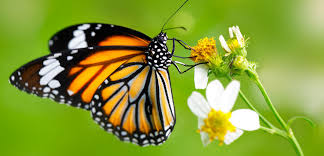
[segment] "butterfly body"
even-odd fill
[[[171,64],[172,58],[171,54],[168,50],[168,47],[166,46],[167,40],[168,39],[166,34],[162,32],[157,36],[158,37],[153,38],[151,43],[150,43],[148,47],[148,51],[146,52],[147,56],[148,64],[153,66],[157,68],[162,68],[167,69]]]
[[[11,84],[23,91],[45,98],[50,98],[57,102],[84,109],[90,111],[94,121],[107,131],[117,136],[120,140],[134,143],[141,146],[152,145],[158,145],[164,142],[170,136],[175,124],[175,114],[170,79],[168,69],[171,63],[172,55],[168,50],[166,45],[168,37],[162,32],[152,39],[144,34],[131,29],[115,25],[95,23],[88,23],[71,26],[57,33],[50,39],[49,44],[50,54],[32,61],[24,65],[15,71],[9,78]]]

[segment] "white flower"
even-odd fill
[[[209,67],[205,64],[200,64],[202,65],[197,65],[194,70],[194,78],[195,88],[198,89],[205,89],[207,85],[208,81],[208,73]]]
[[[202,141],[205,146],[215,139],[219,140],[221,145],[224,141],[225,144],[229,144],[235,140],[243,134],[243,130],[250,131],[256,130],[260,128],[259,119],[257,113],[249,109],[241,109],[230,112],[236,100],[240,87],[240,83],[235,80],[230,83],[225,90],[219,80],[214,80],[207,85],[206,92],[207,102],[205,99],[200,93],[194,91],[188,99],[188,105],[191,110],[198,118],[198,126],[201,136]]]
[[[239,48],[243,48],[247,45],[246,44],[245,40],[238,26],[234,26],[229,28],[229,34],[230,38],[227,42],[224,38],[223,35],[220,35],[219,38],[222,48],[227,52],[225,55],[226,56],[230,55],[235,49]]]

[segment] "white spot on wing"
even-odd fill
[[[62,55],[62,53],[56,53],[52,56],[50,56],[46,59],[54,59]]]
[[[99,116],[102,116],[102,112],[97,111],[99,112],[95,113]]]
[[[40,85],[45,85],[49,83],[54,77],[64,70],[64,68],[60,66],[58,66],[56,67],[45,75],[40,79]]]
[[[73,56],[67,56],[67,59],[68,61],[73,59]]]
[[[53,88],[57,88],[61,86],[59,81],[57,80],[51,80],[48,85],[49,85],[49,87]]]
[[[62,55],[62,53],[56,53],[55,52],[54,57],[58,57]]]
[[[52,46],[53,44],[53,40],[50,40],[49,42],[49,46]]]
[[[79,31],[80,30],[85,30],[89,28],[90,28],[90,24],[84,24],[80,26],[78,26]]]
[[[70,96],[74,94],[74,92],[70,90],[67,90],[67,92]]]
[[[97,24],[97,27],[94,29],[99,30],[100,29],[102,25],[101,24]]]
[[[83,31],[77,30],[75,31],[79,31],[83,33],[82,34],[74,37],[68,44],[68,48],[71,49],[84,48],[88,46],[86,40],[85,42],[86,38],[86,37]]]
[[[44,61],[43,64],[44,65],[48,65],[54,62],[55,61],[57,60],[55,59],[48,59]]]
[[[43,90],[44,93],[46,93],[50,92],[50,88],[49,87],[45,87]]]
[[[43,76],[44,75],[51,71],[53,69],[60,65],[59,61],[55,60],[57,61],[53,61],[55,62],[49,64],[44,67],[39,71],[39,75]],[[47,60],[46,59],[43,63],[44,64],[49,62],[45,62],[49,60]],[[50,60],[52,60],[51,58]]]
[[[83,31],[79,30],[77,30],[73,32],[73,35],[77,37],[78,36],[83,35]]]
[[[58,94],[58,91],[57,90],[53,90],[52,93],[56,95]]]
[[[74,54],[78,52],[78,50],[73,50],[72,49],[71,54]]]
[[[74,38],[72,39],[71,40],[68,44],[68,48],[71,49],[84,48],[88,46],[87,42],[86,41],[86,36],[84,30],[88,30],[86,29],[90,28],[90,24],[84,24],[80,26],[78,26],[78,29],[73,31]]]

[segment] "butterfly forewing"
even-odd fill
[[[68,27],[60,31],[50,38],[49,43],[49,48],[52,54],[60,51],[70,49],[75,49],[88,47],[99,46],[147,46],[151,40],[151,38],[142,33],[125,27],[114,25],[109,24],[92,23],[80,24]]]
[[[103,81],[120,66],[128,60],[138,56],[145,57],[144,52],[142,48],[134,47],[122,48],[109,46],[111,47],[92,47],[74,50],[69,50],[59,53],[54,53],[44,57],[35,60],[21,67],[12,74],[10,78],[10,82],[19,89],[38,96],[43,97],[50,98],[58,102],[68,104],[72,106],[79,107],[86,109],[90,109],[89,104],[94,94]]]
[[[108,77],[104,84],[99,88],[95,95],[95,97],[91,103],[91,110],[93,118],[97,123],[107,131],[113,133],[123,141],[128,141],[143,146],[151,144],[152,145],[157,145],[163,143],[168,137],[173,129],[175,122],[175,118],[173,101],[168,73],[166,69],[159,70],[150,66],[138,59],[136,63],[132,62],[127,62]]]

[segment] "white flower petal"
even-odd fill
[[[243,46],[243,42],[244,38],[243,40],[243,35],[242,35],[238,26],[234,26],[233,29],[234,32],[238,42],[239,43],[242,48]]]
[[[201,140],[204,146],[206,146],[211,142],[209,138],[208,133],[204,132],[200,132],[201,138]]]
[[[201,138],[201,140],[204,146],[206,146],[211,142],[209,138],[208,133],[204,132],[200,132]],[[198,129],[202,129],[201,128],[204,124],[204,122],[202,118],[198,118]]]
[[[233,38],[234,37],[232,28],[230,26],[229,29],[229,34],[230,38]]]
[[[235,132],[229,132],[225,135],[224,139],[224,143],[228,145],[229,144],[231,143],[240,137],[243,133],[243,131],[237,128]]]
[[[206,146],[211,142],[209,138],[208,133],[204,132],[200,132],[201,138],[201,140],[204,146]],[[201,128],[204,124],[204,122],[202,118],[198,118],[198,129],[202,129]]]
[[[199,117],[198,118],[198,129],[202,129],[201,128],[204,124],[204,119]]]
[[[237,25],[236,27],[236,32],[237,30],[236,35],[239,36],[241,38],[243,38],[243,36],[241,32],[240,31],[239,27]]]
[[[219,39],[219,40],[223,49],[227,52],[231,52],[231,51],[226,42],[222,34],[221,36],[220,34]]]
[[[224,87],[223,86],[219,80],[215,80],[211,82],[210,82],[207,87],[206,90],[206,94],[207,100],[209,104],[213,109],[218,110],[220,109],[219,104],[220,106],[221,97],[224,91]]]
[[[194,70],[194,76],[195,88],[198,89],[205,89],[207,85],[208,81],[208,66],[204,64],[200,64],[202,65],[197,65]]]
[[[206,118],[211,109],[207,102],[201,94],[195,91],[189,96],[189,97],[187,102],[190,109],[195,115],[201,118]]]
[[[260,128],[260,126],[259,117],[257,113],[249,109],[241,109],[237,110],[236,109],[233,113],[232,111],[231,117],[229,120],[233,125],[234,126],[240,129],[250,131],[256,130]]]
[[[240,89],[240,85],[239,81],[235,80],[233,80],[226,88],[222,95],[220,102],[220,110],[221,110],[226,113],[230,111],[234,105],[239,91]]]

